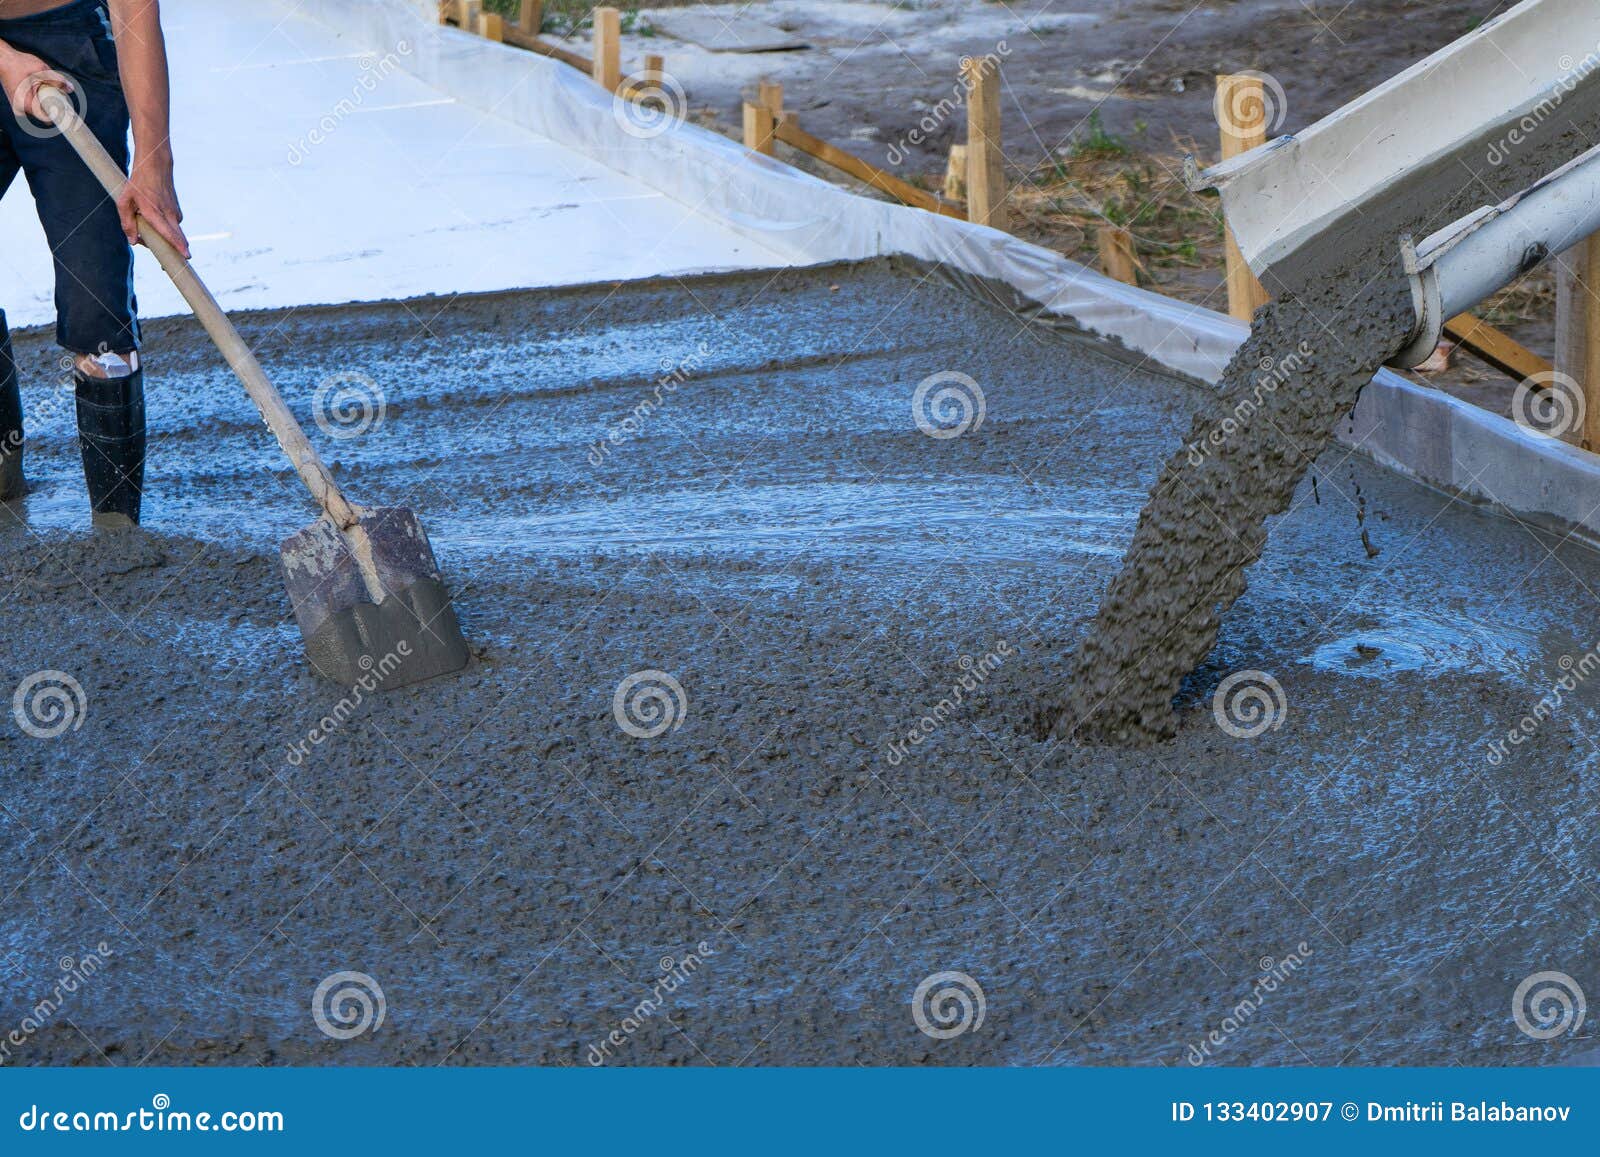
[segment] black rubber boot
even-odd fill
[[[146,443],[142,368],[123,378],[100,379],[74,370],[79,438],[86,482],[95,526],[106,530],[138,525],[140,516]]]
[[[4,314],[0,311],[0,501],[9,501],[22,496],[26,491],[23,468],[24,432],[21,400],[9,333]]]

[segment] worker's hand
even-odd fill
[[[136,218],[142,217],[186,258],[190,256],[189,244],[181,227],[183,216],[174,186],[171,160],[164,156],[141,157],[137,151],[130,176],[117,200],[117,205],[124,231],[131,245],[139,242]]]
[[[51,123],[39,102],[39,96],[44,87],[55,87],[68,94],[76,91],[70,77],[51,69],[43,60],[30,54],[11,50],[0,55],[0,84],[17,118],[28,116],[45,124]]]

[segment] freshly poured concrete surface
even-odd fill
[[[241,5],[214,0],[169,0],[163,6],[173,70],[173,131],[179,188],[196,264],[226,309],[394,299],[427,294],[575,284],[675,273],[779,265],[778,256],[689,207],[548,140],[461,104],[406,74],[406,46],[357,43],[298,13],[286,0]],[[0,303],[14,327],[53,320],[51,261],[24,182],[19,179],[0,204]],[[187,308],[148,253],[141,249],[135,281],[145,316],[183,314]]]
[[[0,716],[1,1026],[18,1024],[57,980],[61,958],[113,953],[10,1058],[25,1062],[585,1063],[614,1029],[613,1063],[1184,1063],[1275,964],[1301,961],[1211,1056],[1218,1063],[1555,1063],[1592,1041],[1531,1041],[1511,1021],[1511,993],[1532,972],[1562,970],[1589,986],[1600,938],[1593,832],[1596,715],[1585,685],[1496,765],[1488,748],[1594,645],[1600,558],[1419,488],[1332,447],[1281,519],[1210,661],[1187,686],[1177,739],[1140,752],[1035,741],[1030,712],[1063,678],[1161,462],[1211,396],[1037,331],[919,276],[880,265],[252,316],[244,329],[308,423],[318,382],[349,370],[368,375],[388,399],[382,425],[355,439],[317,437],[355,498],[412,506],[430,530],[478,657],[464,674],[362,701],[307,674],[277,571],[276,540],[307,520],[306,505],[227,371],[189,322],[158,323],[151,337],[152,456],[147,532],[130,540],[90,539],[68,420],[47,410],[53,353],[40,333],[20,339],[38,489],[0,536],[0,692],[45,669],[75,677],[86,699],[79,729],[36,740]],[[343,1043],[318,1030],[310,1009],[317,984],[342,970],[370,974],[385,993],[383,1025]],[[984,989],[983,1026],[943,1042],[919,1031],[909,1002],[926,976],[965,971]],[[1283,686],[1282,725],[1252,740],[1220,730],[1209,699],[1223,676],[1253,668]],[[912,419],[917,383],[946,370],[971,375],[986,399],[982,424],[955,438],[928,438]],[[685,694],[677,729],[635,739],[612,716],[618,683],[646,669],[666,672]],[[905,755],[890,749],[977,667],[992,672]],[[655,1012],[622,1032],[663,972],[695,953],[700,963]],[[592,458],[595,443],[639,412],[638,427]]]

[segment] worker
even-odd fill
[[[54,259],[57,343],[71,354],[80,447],[93,521],[97,528],[129,527],[139,523],[145,458],[145,418],[139,330],[132,279],[138,215],[187,256],[188,248],[173,179],[167,60],[157,0],[0,0],[0,197],[20,172],[25,176]],[[0,311],[0,502],[23,495],[23,417],[15,364],[4,313]],[[96,138],[130,177],[121,195],[113,200],[44,113],[39,97],[48,86],[66,93]]]

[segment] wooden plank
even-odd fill
[[[753,151],[767,155],[774,155],[774,136],[775,122],[771,110],[763,105],[745,101],[743,105],[743,138],[745,146]]]
[[[932,194],[916,187],[825,141],[803,132],[792,115],[775,126],[774,134],[778,140],[829,164],[909,205],[963,220],[966,215],[959,206],[943,202]]]
[[[520,0],[517,26],[530,33],[536,35],[541,31],[543,19],[543,0]]]
[[[969,220],[1003,230],[1007,227],[1004,162],[1001,146],[999,63],[994,57],[970,57],[964,59],[962,81],[967,90],[968,112],[967,147],[967,203]]]
[[[592,74],[593,66],[590,59],[528,33],[520,27],[508,26],[503,31],[505,42],[513,45],[563,62],[588,74]]]
[[[1102,272],[1117,281],[1136,286],[1138,265],[1132,234],[1127,228],[1105,222],[1097,229],[1097,245]]]
[[[1260,78],[1246,75],[1218,75],[1216,79],[1218,91],[1215,107],[1223,111],[1220,121],[1222,160],[1228,160],[1265,143],[1267,138],[1267,108],[1264,88]],[[1257,309],[1269,300],[1269,296],[1242,256],[1231,230],[1225,227],[1225,277],[1230,317],[1250,323]]]
[[[1553,370],[1552,363],[1522,346],[1502,331],[1469,313],[1464,313],[1446,321],[1444,328],[1444,335],[1498,370],[1519,381],[1550,374]]]
[[[593,9],[593,41],[594,45],[593,78],[608,92],[616,93],[621,83],[620,46],[620,11],[613,7],[604,6]]]

